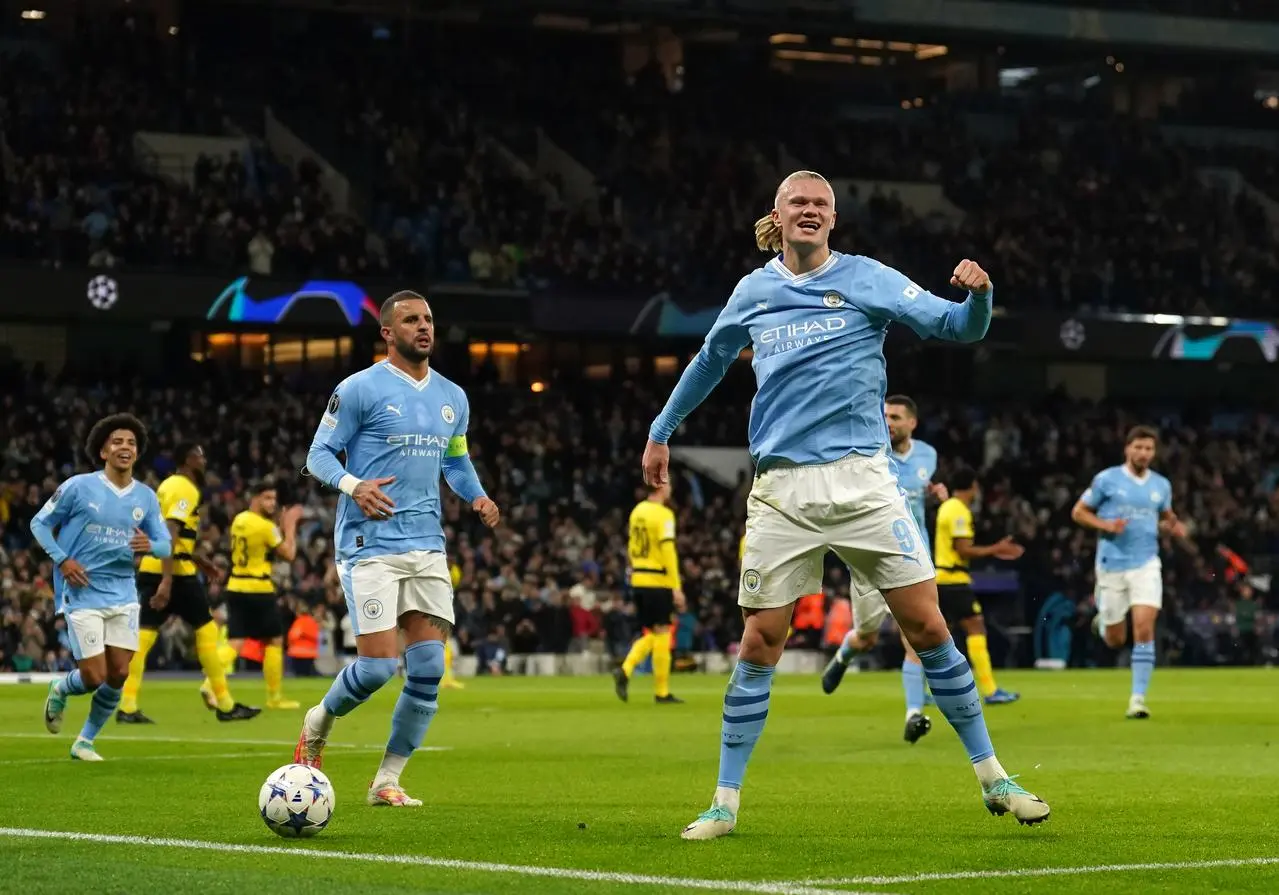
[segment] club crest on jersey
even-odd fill
[[[833,291],[829,291],[824,294],[823,299],[823,303],[827,308],[836,309],[844,306],[845,302],[844,298],[840,293]]]
[[[144,517],[144,511],[141,507],[135,506],[132,511],[132,520],[139,523]]]
[[[448,404],[444,404],[441,409],[441,417],[445,423],[451,425],[455,422],[456,416],[454,409]]]
[[[923,468],[919,468],[917,471],[917,475],[919,479],[923,480],[927,480],[929,476],[927,469]]]
[[[362,607],[363,615],[367,618],[373,620],[380,618],[383,613],[383,605],[379,600],[371,599],[365,602]]]
[[[743,573],[742,580],[742,585],[744,590],[749,593],[754,594],[759,592],[762,586],[762,576],[757,570],[749,569]]]
[[[1161,500],[1161,496],[1159,492],[1150,492],[1150,498],[1152,503],[1157,503]]]

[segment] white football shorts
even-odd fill
[[[359,635],[394,629],[400,616],[409,611],[417,611],[440,618],[452,624],[454,619],[452,582],[446,556],[442,552],[420,550],[399,554],[389,554],[336,564],[354,634]]]
[[[877,634],[890,611],[881,593],[864,582],[859,582],[855,576],[850,582],[850,589],[853,618],[853,629],[860,635]]]
[[[906,500],[890,468],[886,451],[872,456],[851,455],[831,463],[769,469],[756,478],[748,499],[745,548],[739,591],[739,604],[746,608],[773,608],[788,605],[802,596],[821,591],[826,551],[833,551],[849,568],[856,593],[880,592],[935,578],[934,566]]]
[[[1162,570],[1160,558],[1156,557],[1139,567],[1122,571],[1104,571],[1098,568],[1095,574],[1096,582],[1094,598],[1102,623],[1107,626],[1123,622],[1132,605],[1143,605],[1162,610]]]
[[[108,646],[135,652],[139,645],[139,626],[140,604],[133,602],[105,608],[87,608],[73,610],[65,614],[69,641],[73,658],[78,662],[101,655]]]

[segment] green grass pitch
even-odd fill
[[[674,676],[684,706],[655,706],[647,677],[634,681],[631,704],[618,703],[606,678],[473,680],[464,691],[445,691],[424,751],[410,763],[403,782],[427,804],[419,810],[369,809],[363,798],[381,753],[397,688],[394,683],[336,727],[325,765],[338,794],[334,820],[318,838],[300,843],[275,838],[256,815],[257,789],[271,770],[290,761],[301,712],[265,713],[254,721],[220,725],[201,705],[194,682],[148,680],[141,704],[160,723],[144,728],[109,725],[99,741],[103,764],[72,763],[66,751],[88,708],[88,698],[72,700],[61,737],[42,730],[42,685],[0,686],[0,891],[29,893],[387,893],[574,893],[705,891],[783,893],[1187,893],[1279,893],[1279,670],[1157,670],[1151,692],[1152,720],[1126,722],[1127,672],[1001,672],[1001,685],[1023,691],[1021,703],[986,709],[1001,762],[1054,809],[1048,823],[1030,829],[986,813],[959,742],[935,708],[933,732],[913,747],[903,743],[899,675],[888,673],[849,676],[836,696],[824,696],[813,676],[782,676],[775,686],[767,730],[749,769],[738,830],[725,840],[686,844],[678,831],[707,805],[715,782],[723,676]],[[261,679],[240,674],[232,684],[242,701],[262,700]],[[309,705],[327,683],[289,681],[290,695]]]

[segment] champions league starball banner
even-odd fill
[[[532,315],[528,295],[522,291],[481,289],[465,284],[432,285],[421,281],[371,278],[356,280],[317,279],[305,280],[240,276],[183,275],[110,270],[60,271],[14,268],[0,272],[0,322],[20,322],[118,324],[135,322],[151,324],[163,321],[203,322],[207,327],[320,329],[335,330],[377,326],[380,303],[396,291],[407,289],[429,296],[441,325],[453,324],[518,326],[527,324]]]
[[[523,340],[545,336],[696,342],[703,338],[721,310],[723,297],[658,295],[624,297],[583,291],[491,289],[468,284],[432,284],[410,280],[370,279],[355,280],[196,276],[124,271],[51,271],[16,267],[4,271],[0,296],[0,321],[79,325],[181,322],[205,328],[264,329],[284,327],[294,331],[328,332],[377,327],[380,302],[394,292],[405,288],[427,295],[440,326],[483,331]],[[1061,313],[1017,313],[998,307],[984,346],[1038,357],[1095,361],[1169,360],[1195,363],[1268,364],[1279,362],[1279,322],[1231,318],[1097,312]],[[896,337],[914,338],[904,327],[895,327]]]

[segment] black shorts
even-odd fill
[[[668,588],[641,588],[633,588],[634,601],[636,609],[636,620],[642,628],[649,628],[660,625],[671,626],[674,609],[673,591]]]
[[[224,595],[227,609],[227,635],[229,639],[253,639],[265,642],[284,636],[283,621],[277,595],[273,593],[246,593],[226,591]]]
[[[137,588],[141,605],[139,620],[139,628],[156,631],[171,615],[177,615],[195,630],[212,621],[207,595],[200,579],[195,576],[173,576],[169,604],[162,610],[153,610],[149,604],[161,580],[161,575],[154,573],[140,573],[137,578]]]
[[[969,584],[938,584],[938,591],[940,608],[944,618],[949,626],[954,626],[965,620],[982,614],[982,608]]]

